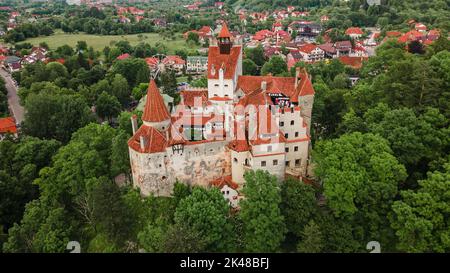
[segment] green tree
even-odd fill
[[[259,170],[255,172],[252,171],[245,174],[245,179],[246,183],[242,192],[247,197],[240,202],[241,210],[239,216],[243,223],[243,230],[244,250],[248,252],[273,252],[278,250],[282,241],[283,241],[286,228],[284,222],[284,218],[281,213],[280,206],[281,202],[281,198],[279,186],[275,176],[270,175],[269,173]]]
[[[315,173],[322,182],[327,203],[332,210],[335,216],[350,221],[355,225],[361,227],[363,231],[361,239],[366,240],[372,238],[376,238],[385,245],[392,243],[392,234],[386,219],[398,190],[399,183],[403,182],[406,178],[406,170],[393,155],[388,142],[381,137],[371,134],[361,134],[360,132],[344,135],[337,139],[317,142],[314,155],[316,163]]]
[[[256,64],[250,59],[244,59],[243,62],[243,75],[257,75],[258,71],[258,68]]]
[[[314,189],[312,186],[305,184],[301,181],[293,179],[288,179],[282,184],[281,191],[281,199],[282,197],[281,209],[288,231],[300,237],[304,227],[308,222],[311,219],[316,216],[318,208]]]
[[[116,74],[111,84],[111,92],[119,101],[123,106],[127,105],[130,99],[130,92],[127,80],[121,75],[120,74]]]
[[[193,42],[195,44],[199,44],[199,35],[197,33],[193,32],[189,32],[188,35],[186,42]]]
[[[248,48],[245,49],[245,56],[253,61],[256,65],[260,67],[263,66],[266,60],[263,47],[260,45],[257,47],[252,49]]]
[[[261,70],[261,75],[266,75],[270,73],[275,76],[279,76],[284,74],[287,73],[287,65],[284,59],[279,56],[273,56],[269,61],[264,64]]]
[[[398,239],[398,249],[402,251],[411,252],[439,252],[444,253],[450,251],[450,218],[449,220],[450,210],[450,164],[447,163],[444,167],[444,171],[436,171],[428,174],[428,178],[419,182],[419,188],[415,191],[410,190],[401,192],[401,200],[395,201],[392,207],[393,212],[391,218],[391,222]]]
[[[63,142],[67,142],[73,132],[89,123],[93,119],[91,111],[82,97],[75,95],[58,95],[42,93],[37,95],[33,94],[28,97],[26,101],[25,108],[26,109],[25,120],[23,124],[24,131],[29,135],[48,139],[53,138]]]
[[[311,219],[304,228],[301,234],[301,240],[297,246],[297,251],[301,253],[319,253],[323,250],[324,246],[324,238],[319,226]]]
[[[118,175],[123,173],[126,177],[129,182],[131,179],[131,169],[127,142],[130,137],[124,130],[120,130],[114,138],[112,143],[111,164],[111,172],[114,177]]]
[[[228,204],[219,190],[215,188],[208,190],[196,186],[193,190],[191,195],[181,200],[175,212],[175,223],[179,229],[182,226],[189,229],[188,233],[197,234],[201,234],[201,237],[204,238],[206,248],[202,251],[229,251],[231,239],[233,235],[231,231],[232,227],[229,220],[229,211],[230,209]]]
[[[117,98],[114,96],[112,96],[105,92],[101,93],[96,102],[96,111],[99,117],[110,120],[114,117],[118,115],[120,113],[121,105]]]

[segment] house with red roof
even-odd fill
[[[174,71],[178,74],[182,73],[184,71],[186,63],[187,62],[180,57],[176,55],[169,55],[165,57],[161,62],[164,66],[164,68],[170,70]]]
[[[364,33],[362,29],[358,27],[349,27],[345,32],[346,35],[350,36],[350,38],[355,39],[360,39],[363,35]]]
[[[347,66],[351,67],[355,69],[359,69],[362,67],[364,62],[368,60],[368,58],[366,57],[357,57],[345,56],[341,56],[338,58],[340,62]]]
[[[18,135],[18,133],[15,121],[13,117],[8,117],[4,118],[0,118],[0,141],[4,139],[7,135],[11,135],[15,137],[19,136]]]
[[[417,31],[421,32],[425,32],[427,31],[427,27],[423,24],[421,23],[417,23],[414,25],[414,29]]]
[[[145,60],[151,72],[153,73],[158,70],[158,67],[160,63],[160,60],[158,58],[154,57],[146,57]]]
[[[131,55],[127,53],[125,53],[120,55],[115,59],[119,60],[123,60],[127,59],[131,57]]]
[[[192,30],[184,33],[183,35],[184,39],[187,39],[189,35],[189,33],[196,33],[199,37],[199,41],[202,43],[204,43],[210,39],[213,35],[213,31],[211,27],[209,26],[204,26],[197,30]]]
[[[244,173],[250,170],[266,170],[281,181],[290,176],[298,178],[307,177],[309,157],[311,115],[314,98],[314,89],[307,71],[297,68],[294,77],[256,76],[242,76],[242,46],[239,40],[235,42],[227,26],[223,25],[216,41],[211,44],[208,52],[207,89],[194,89],[188,88],[180,92],[181,103],[170,113],[156,84],[152,79],[149,85],[142,117],[143,123],[139,128],[136,115],[131,118],[133,134],[128,143],[133,184],[143,195],[170,196],[176,181],[194,186],[219,188],[232,207],[238,206],[240,192],[245,184]]]
[[[283,30],[283,24],[279,21],[278,21],[274,23],[272,27],[272,31],[275,32]]]
[[[302,55],[302,58],[304,62],[311,63],[323,60],[325,52],[318,46],[314,44],[308,43],[310,44],[305,44],[301,46],[298,48],[298,52]]]

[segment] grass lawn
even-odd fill
[[[60,46],[67,44],[74,47],[78,41],[85,41],[97,51],[102,51],[105,46],[110,46],[115,42],[122,40],[126,40],[130,42],[131,45],[135,45],[141,42],[146,42],[153,46],[158,42],[163,44],[169,49],[169,54],[173,54],[176,50],[185,49],[188,51],[193,51],[199,48],[198,46],[189,46],[184,40],[180,34],[177,34],[175,40],[162,38],[158,33],[141,33],[142,37],[138,38],[139,34],[125,35],[94,35],[82,33],[74,34],[68,34],[59,30],[50,36],[45,36],[28,39],[21,43],[27,42],[37,46],[40,42],[45,42],[49,45],[50,49],[55,49]]]

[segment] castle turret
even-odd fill
[[[146,102],[143,115],[142,116],[142,120],[145,125],[153,127],[161,132],[167,130],[169,126],[170,122],[170,115],[158,88],[155,81],[151,80],[148,88]]]
[[[228,29],[227,25],[225,24],[223,24],[222,28],[217,38],[218,42],[219,50],[220,50],[220,54],[230,54],[233,44],[231,40],[232,36]]]

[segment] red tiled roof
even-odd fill
[[[345,33],[347,35],[362,35],[363,33],[363,31],[358,27],[351,27],[347,29]]]
[[[149,58],[145,58],[145,60],[148,66],[154,66],[158,65],[159,61],[159,59],[155,57],[147,57]]]
[[[398,31],[387,31],[386,33],[386,37],[397,37],[402,35],[402,33]]]
[[[318,47],[314,44],[305,44],[299,47],[299,51],[309,54]]]
[[[150,126],[143,124],[139,129],[132,137],[128,142],[129,147],[138,152],[143,153],[153,153],[164,152],[168,144],[166,139],[164,135],[156,129]],[[142,135],[144,137],[145,143],[144,149],[141,149],[140,139]]]
[[[237,152],[242,152],[249,151],[250,148],[246,140],[232,140],[228,145],[229,148]]]
[[[423,34],[416,30],[412,30],[404,34],[400,37],[398,38],[398,42],[401,43],[405,43],[410,41],[419,40],[423,37]]]
[[[143,121],[152,122],[159,122],[170,119],[170,115],[162,97],[154,80],[152,79],[149,85],[147,95],[147,100],[145,105],[144,112],[142,118]]]
[[[17,133],[17,130],[14,118],[12,117],[7,117],[5,118],[0,118],[0,133],[13,133],[13,134]]]
[[[335,54],[336,54],[336,49],[333,45],[332,43],[327,43],[317,46],[322,49],[324,51],[328,53]]]
[[[214,186],[220,189],[227,185],[231,188],[236,190],[239,186],[238,184],[232,181],[232,177],[230,176],[223,176],[225,177],[221,177],[210,182],[211,186]]]
[[[185,61],[180,57],[176,55],[170,55],[168,56],[162,60],[162,63],[166,64],[170,63],[179,64],[185,64]]]
[[[270,93],[282,93],[286,96],[290,97],[292,102],[298,102],[298,96],[314,95],[314,90],[311,82],[306,72],[304,71],[299,74],[300,81],[298,84],[297,88],[295,88],[295,77],[284,77],[262,76],[240,76],[238,79],[237,88],[243,89],[241,90],[248,95],[254,92],[256,92],[250,96],[243,97],[248,102],[240,102],[247,104],[265,104],[263,102],[264,98],[260,96],[258,98],[258,91],[261,91],[261,82],[265,81],[267,84],[267,88],[266,90]]]
[[[130,54],[126,53],[124,54],[123,54],[117,57],[117,60],[122,60],[126,59],[130,57]]]
[[[223,23],[222,28],[218,36],[218,38],[231,38],[232,36],[228,29],[227,25]]]
[[[202,103],[202,105],[208,104],[208,93],[207,89],[199,91],[195,90],[184,90],[180,92],[180,94],[183,99],[184,106],[185,105],[193,108],[195,101],[196,98],[200,98]]]
[[[219,69],[222,68],[224,69],[224,79],[233,79],[236,69],[239,57],[241,53],[241,46],[235,46],[231,48],[230,54],[220,54],[219,47],[215,46],[209,47],[208,62],[208,79],[219,79]],[[214,73],[211,72],[214,65]]]
[[[365,61],[369,58],[363,57],[354,57],[346,56],[342,56],[338,59],[345,65],[350,66],[356,69],[360,69],[362,66],[364,61]]]

